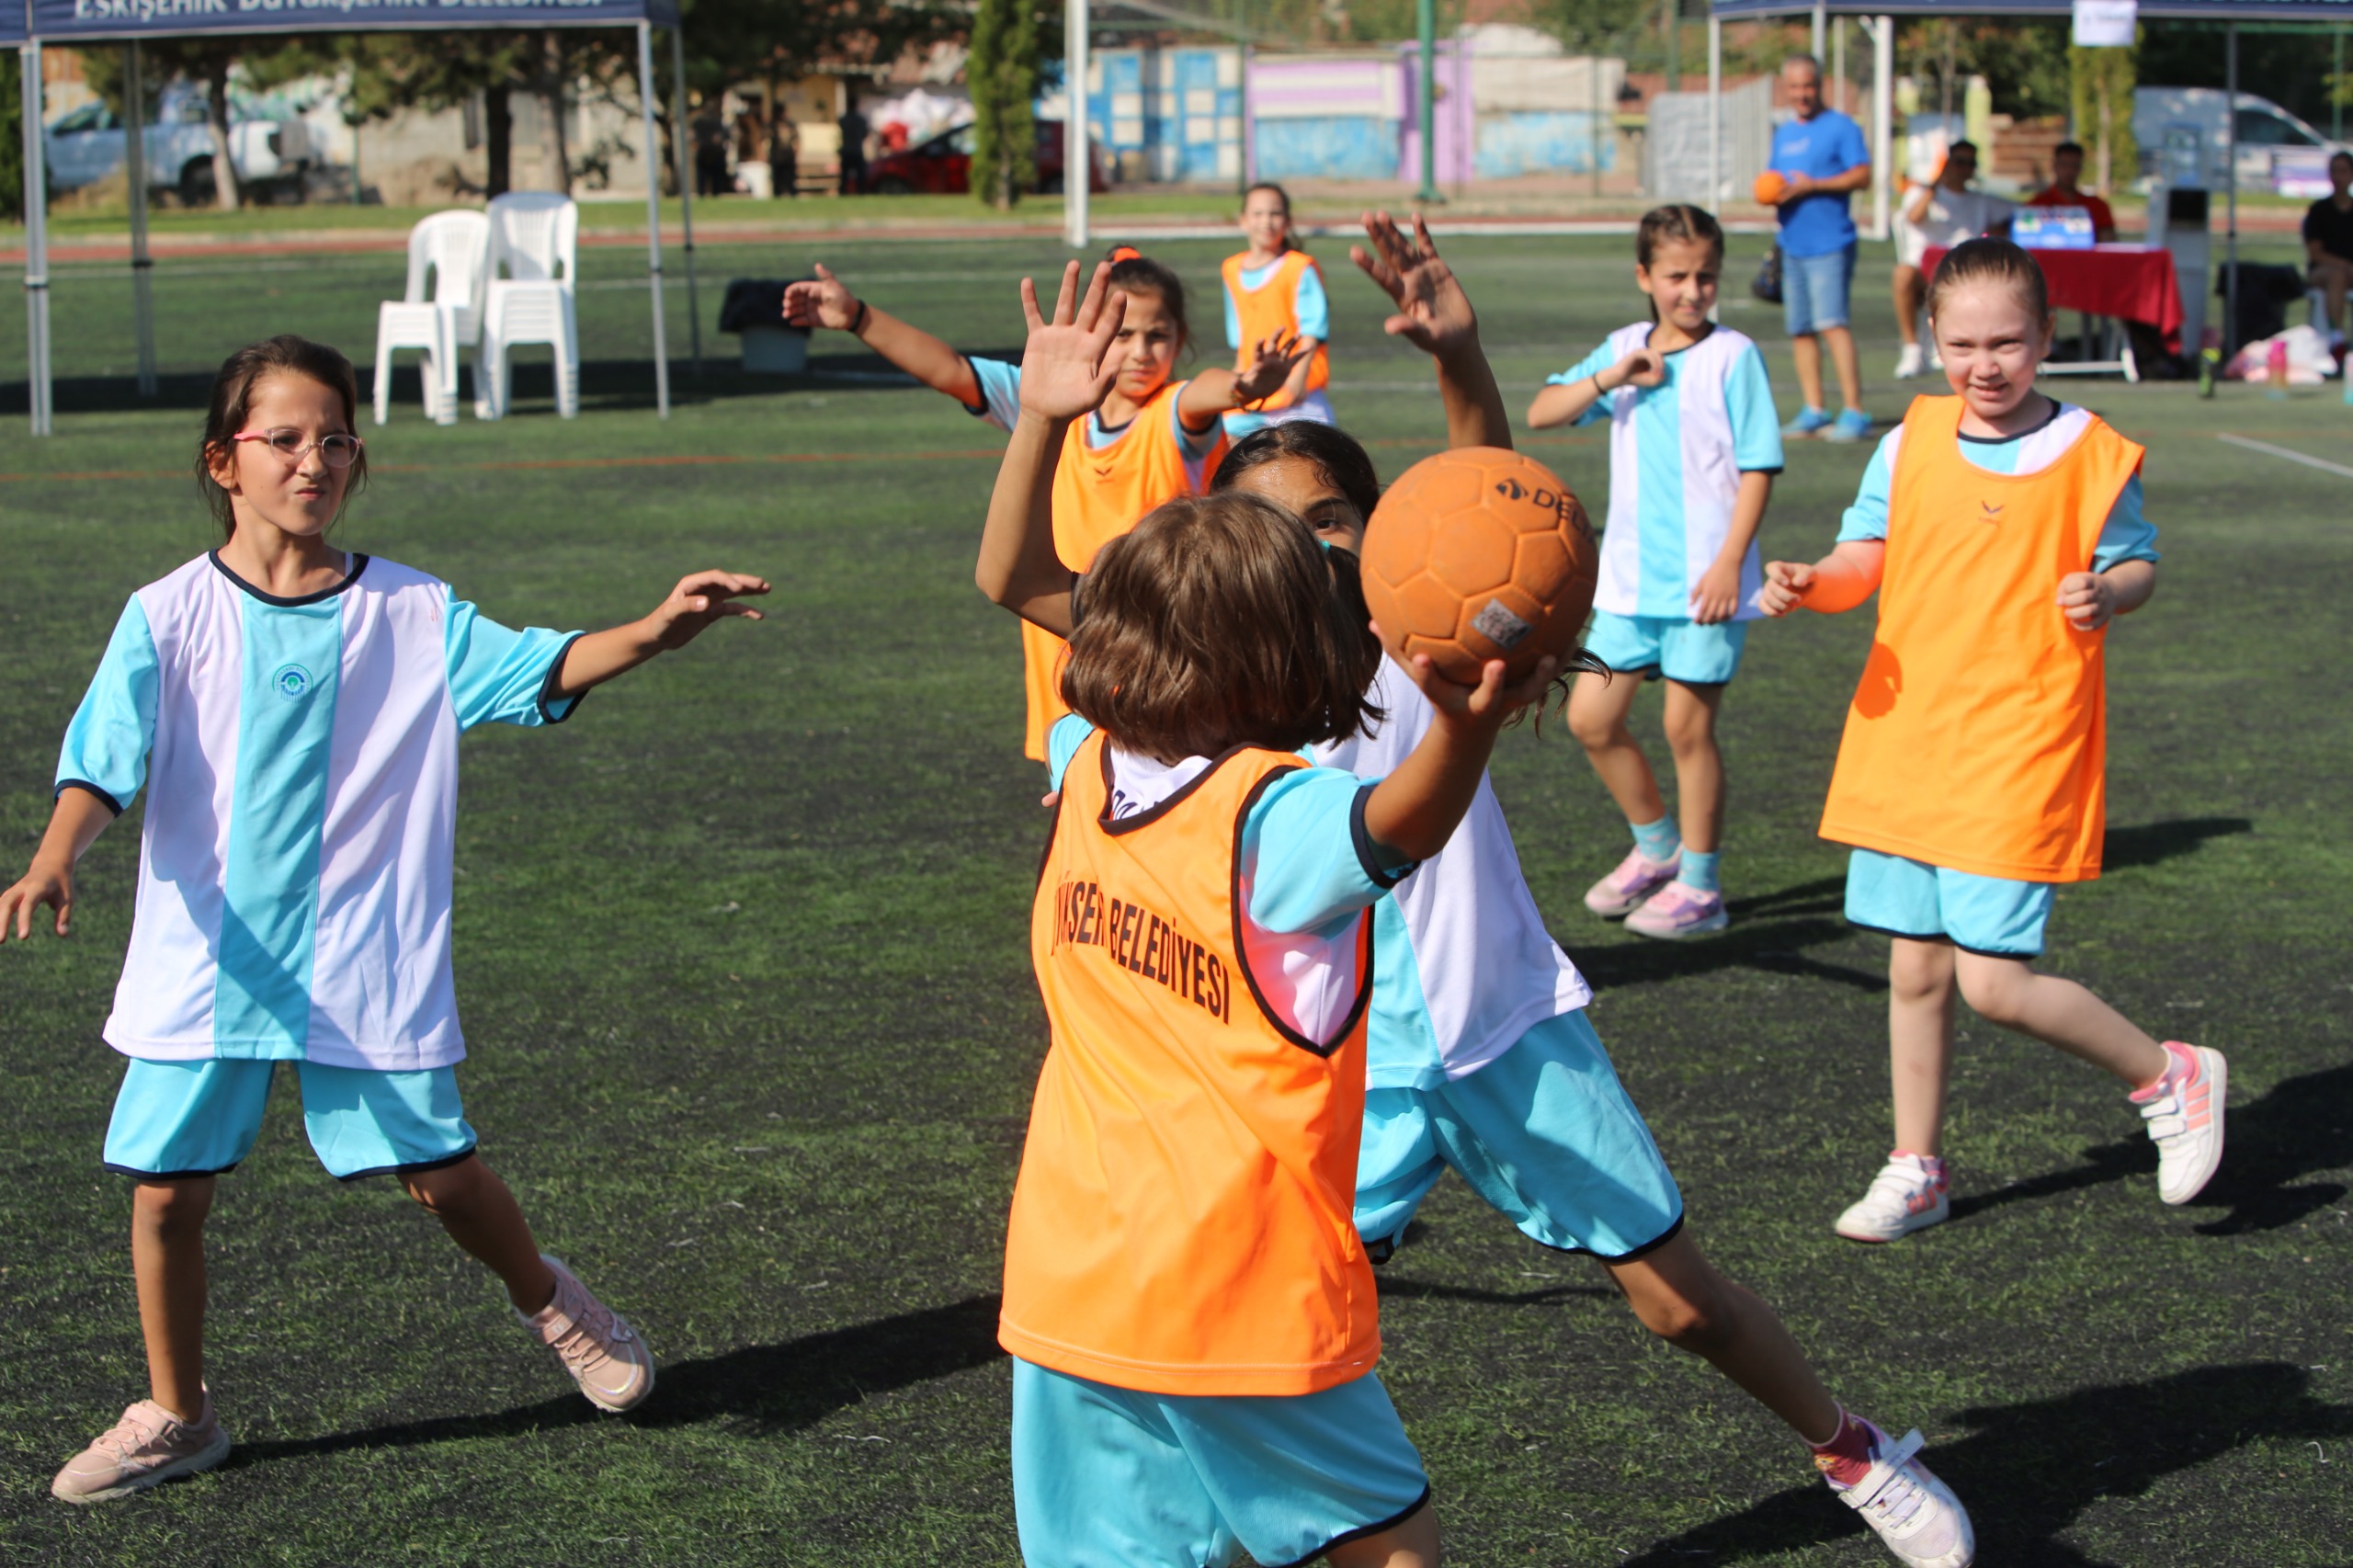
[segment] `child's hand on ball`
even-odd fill
[[[758,609],[735,602],[738,597],[768,594],[772,587],[767,580],[753,575],[713,570],[692,574],[681,579],[665,600],[647,618],[646,626],[653,641],[665,651],[683,647],[708,627],[722,618],[739,617],[754,620],[766,619]]]
[[[1813,566],[1795,562],[1771,562],[1764,567],[1764,583],[1753,599],[1759,610],[1768,617],[1779,618],[1802,605],[1813,582],[1814,573]]]
[[[2083,571],[2063,576],[2056,600],[2070,625],[2079,631],[2098,631],[2115,618],[2117,604],[2114,587],[2102,574]]]

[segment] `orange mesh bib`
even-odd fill
[[[2055,602],[2062,577],[2091,569],[2097,541],[2111,508],[2140,465],[2143,451],[2097,419],[2052,466],[2025,476],[1988,473],[1960,455],[1958,397],[1920,397],[1907,414],[1893,481],[1877,636],[1848,715],[1820,831],[1824,838],[1975,874],[2040,882],[2071,882],[2098,876],[2104,828],[2104,631],[2081,632],[2069,626]]]
[[[1000,1341],[1010,1353],[1058,1371],[1141,1392],[1208,1395],[1296,1395],[1336,1386],[1370,1370],[1380,1351],[1375,1281],[1352,1219],[1365,1085],[1365,1011],[1372,982],[1371,915],[1358,921],[1356,1002],[1336,1043],[1326,1048],[1295,1035],[1264,1008],[1244,960],[1236,904],[1241,823],[1269,780],[1300,766],[1292,754],[1235,750],[1162,806],[1110,823],[1106,741],[1098,733],[1072,759],[1033,910],[1032,953],[1051,1030],[1009,1221]]]
[[[1248,289],[1242,283],[1246,252],[1226,258],[1222,267],[1225,289],[1236,310],[1242,340],[1235,365],[1237,372],[1248,365],[1253,347],[1271,334],[1293,335],[1301,330],[1296,310],[1297,284],[1302,274],[1312,269],[1322,281],[1320,267],[1305,252],[1290,250],[1275,266],[1271,274],[1256,290]],[[1328,357],[1325,345],[1319,343],[1310,359],[1305,389],[1312,392],[1328,385]],[[1276,410],[1291,405],[1287,387],[1251,405],[1254,410]]]
[[[1094,449],[1087,445],[1086,418],[1072,422],[1052,479],[1051,509],[1057,554],[1074,572],[1086,573],[1102,545],[1128,531],[1159,504],[1194,492],[1186,460],[1171,428],[1171,403],[1186,383],[1171,381],[1136,414],[1124,436],[1107,448]],[[1068,711],[1060,696],[1060,678],[1066,645],[1063,641],[1024,621],[1022,627],[1027,708],[1025,755],[1041,763],[1047,760],[1046,733]],[[1221,430],[1200,469],[1204,489],[1225,447]]]

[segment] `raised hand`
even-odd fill
[[[785,292],[783,309],[784,322],[789,325],[849,331],[857,326],[861,311],[860,301],[822,263],[814,267],[817,280],[790,282]]]
[[[691,574],[681,579],[665,600],[647,619],[647,631],[661,648],[673,651],[685,645],[715,621],[731,616],[757,620],[766,619],[758,609],[735,601],[741,597],[765,595],[772,588],[767,580],[753,575],[713,570]]]
[[[1386,211],[1364,214],[1362,222],[1371,248],[1351,246],[1350,258],[1394,301],[1398,311],[1384,322],[1384,329],[1440,359],[1476,342],[1477,318],[1458,279],[1438,255],[1425,221],[1415,213],[1413,234],[1407,235]]]
[[[1051,321],[1041,313],[1033,279],[1024,278],[1019,288],[1028,330],[1018,389],[1022,411],[1052,419],[1074,419],[1098,407],[1111,389],[1119,372],[1111,352],[1126,307],[1126,295],[1110,293],[1108,283],[1111,263],[1099,263],[1082,300],[1078,293],[1080,265],[1075,259],[1066,266]]]
[[[1246,406],[1268,396],[1284,387],[1294,369],[1313,352],[1302,346],[1299,335],[1276,332],[1255,345],[1251,360],[1236,372],[1233,393],[1237,404]]]

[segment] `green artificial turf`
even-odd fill
[[[1022,757],[1016,629],[970,586],[996,431],[821,337],[826,376],[779,383],[681,365],[666,426],[648,407],[649,324],[625,253],[588,251],[580,301],[587,409],[562,424],[530,369],[512,420],[438,429],[419,418],[411,371],[342,539],[441,575],[505,621],[590,627],[642,613],[688,568],[725,564],[776,580],[766,625],[728,625],[591,698],[560,730],[477,732],[465,742],[456,916],[468,1113],[549,1245],[641,1326],[662,1359],[658,1392],[631,1418],[597,1417],[512,1322],[493,1282],[383,1180],[339,1187],[318,1171],[286,1092],[214,1210],[210,1377],[238,1452],[210,1476],[86,1512],[51,1502],[48,1476],[144,1388],[119,1181],[96,1165],[119,1062],[98,1039],[131,913],[137,810],[85,862],[77,935],[0,950],[0,1560],[50,1562],[1009,1563],[1017,1558],[1005,1455],[1009,1374],[992,1334],[1004,1217],[1042,1038],[1024,928],[1043,820]],[[2147,1025],[2232,1053],[2230,1157],[2198,1204],[2165,1210],[2140,1122],[2115,1085],[2056,1052],[1964,1017],[1952,1112],[1955,1221],[1885,1250],[1830,1234],[1886,1150],[1884,943],[1839,921],[1843,853],[1812,833],[1869,631],[1867,614],[1758,627],[1727,705],[1729,932],[1677,947],[1643,942],[1586,915],[1578,894],[1624,852],[1624,829],[1561,725],[1507,735],[1495,778],[1552,928],[1597,985],[1593,1017],[1685,1187],[1694,1235],[1723,1267],[1778,1305],[1842,1398],[1898,1432],[1916,1424],[1976,1517],[1984,1564],[2341,1565],[2353,1455],[2347,1182],[2353,1169],[2343,682],[2353,557],[2343,477],[2215,439],[2224,430],[2353,469],[2353,415],[2332,388],[2290,398],[2095,381],[2069,388],[2150,449],[2147,505],[2166,552],[2159,597],[2110,640],[2109,874],[2061,897],[2049,960]],[[1454,1562],[1867,1564],[1885,1559],[1774,1423],[1704,1366],[1651,1341],[1588,1263],[1535,1248],[1449,1177],[1382,1278],[1386,1381],[1429,1465]],[[0,437],[0,876],[17,874],[46,820],[54,747],[126,595],[210,542],[187,474],[208,367],[249,336],[301,330],[366,358],[397,256],[161,266],[162,405],[131,397],[126,274],[63,267],[56,292],[61,436],[28,440],[15,382]],[[1637,311],[1623,240],[1452,243],[1513,403]],[[1018,346],[1014,279],[1061,257],[1048,243],[832,246],[821,256],[874,300],[979,349]],[[1324,246],[1336,307],[1333,402],[1391,476],[1437,445],[1427,368],[1381,333],[1381,300]],[[1810,559],[1826,546],[1867,450],[1796,445],[1766,525],[1767,553]],[[1600,512],[1604,447],[1577,433],[1530,441]],[[815,252],[709,246],[704,277],[798,275]],[[1765,341],[1785,412],[1794,403],[1776,313],[1733,292],[1724,319]],[[1213,340],[1217,244],[1169,246]],[[1871,257],[1857,301],[1873,378],[1893,358]],[[22,318],[0,313],[0,376],[22,363]]]

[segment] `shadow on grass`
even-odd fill
[[[621,1419],[641,1427],[667,1428],[732,1419],[765,1435],[796,1430],[870,1396],[980,1367],[1006,1357],[995,1340],[1000,1298],[988,1295],[769,1346],[748,1346],[719,1355],[658,1366],[656,1389],[643,1405]],[[441,1417],[313,1437],[239,1444],[224,1469],[355,1450],[405,1448],[521,1434],[612,1419],[574,1394],[493,1414]]]
[[[1576,1297],[1618,1299],[1620,1292],[1608,1286],[1552,1285],[1522,1291],[1500,1291],[1392,1276],[1384,1271],[1377,1277],[1379,1295],[1382,1298],[1457,1301],[1493,1305],[1511,1306],[1530,1305]]]
[[[2201,1368],[2145,1381],[2081,1389],[2053,1399],[1964,1410],[1960,1419],[1972,1433],[1927,1450],[1925,1460],[1972,1511],[1980,1563],[2055,1568],[2109,1568],[2109,1563],[2057,1538],[2106,1499],[2142,1497],[2162,1480],[2262,1440],[2318,1441],[2353,1437],[2353,1409],[2314,1400],[2305,1369],[2279,1362]],[[1784,1491],[1733,1517],[1695,1528],[1627,1560],[1624,1568],[1666,1568],[1701,1558],[1720,1562],[1798,1551],[1865,1532],[1865,1525],[1816,1484]],[[2164,1517],[2148,1519],[2149,1543],[2168,1536],[2172,1528]],[[2171,1562],[2177,1539],[2155,1560]]]
[[[1886,990],[1885,976],[1806,956],[1804,949],[1847,939],[1851,932],[1840,920],[1807,915],[1794,918],[1751,920],[1719,935],[1672,941],[1638,939],[1601,948],[1563,945],[1596,989],[1654,983],[1739,969],[1819,979],[1875,994]]]
[[[2204,817],[2170,820],[2107,830],[2104,839],[2102,863],[2104,871],[2151,865],[2199,850],[2208,839],[2252,833],[2252,820],[2241,817]]]
[[[2195,1227],[2205,1235],[2232,1235],[2281,1229],[2342,1199],[2348,1188],[2336,1181],[2301,1182],[2307,1174],[2353,1167],[2353,1066],[2343,1066],[2283,1081],[2255,1102],[2232,1107],[2227,1116],[2224,1161],[2214,1177],[2189,1207],[2199,1210],[2228,1209],[2228,1214]],[[2083,1165],[2019,1180],[1992,1191],[1958,1198],[1950,1207],[1955,1221],[2021,1200],[2052,1197],[2122,1179],[2153,1177],[2156,1165],[2154,1146],[2136,1136],[2086,1150]]]

